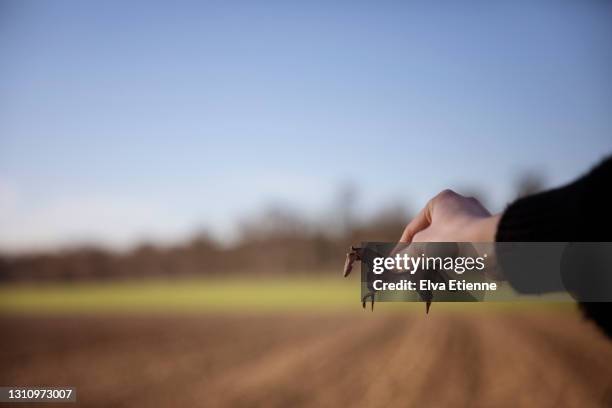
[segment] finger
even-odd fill
[[[413,241],[414,235],[428,227],[431,223],[431,213],[430,209],[431,205],[429,202],[417,215],[406,227],[401,237],[399,242],[404,243],[409,243]]]

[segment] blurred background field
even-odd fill
[[[609,406],[612,350],[609,341],[573,309],[562,312],[533,309],[497,311],[493,313],[473,313],[489,305],[478,303],[472,312],[434,306],[427,317],[422,308],[396,313],[375,312],[326,310],[255,312],[246,306],[242,313],[100,314],[1,315],[0,383],[21,385],[76,386],[80,406],[255,406],[328,406],[346,404],[365,407],[433,405],[492,406],[536,406],[549,405],[601,407]]]
[[[138,313],[143,314],[194,312],[204,313],[227,312],[245,312],[254,313],[304,311],[334,312],[359,307],[360,286],[358,281],[348,282],[342,280],[339,276],[335,279],[325,278],[315,279],[292,277],[253,279],[224,279],[208,280],[185,279],[170,281],[152,280],[136,282],[118,282],[74,284],[21,285],[8,288],[0,288],[0,310],[4,312],[67,313],[75,314],[109,312],[114,313]]]
[[[283,313],[300,312],[331,313],[356,311],[360,309],[361,289],[359,279],[342,279],[336,272],[337,278],[323,277],[317,279],[304,275],[251,279],[244,277],[240,279],[194,279],[75,283],[20,284],[0,287],[0,313],[31,314],[98,314],[102,313],[125,314],[224,313]],[[512,310],[557,310],[561,312],[573,311],[575,307],[571,299],[554,295],[516,297],[514,302],[507,301],[512,295],[504,295],[505,302],[490,300],[480,304],[435,302],[436,311],[478,312]],[[391,311],[402,312],[423,311],[423,304],[419,302],[404,304],[400,302],[377,302],[376,311],[382,313]],[[511,288],[499,288],[510,293]]]

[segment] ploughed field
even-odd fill
[[[568,311],[519,309],[488,312],[436,310],[436,304],[430,314],[407,312],[253,313],[221,313],[147,317],[102,315],[63,317],[23,316],[5,315],[0,318],[0,385],[76,386],[79,406],[101,407],[120,406],[132,407],[255,406],[276,407],[299,406],[351,407],[462,406],[612,406],[612,343],[575,312]]]

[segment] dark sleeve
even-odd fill
[[[520,199],[508,206],[500,221],[495,241],[502,242],[599,242],[610,241],[612,237],[612,156],[583,177],[568,185]]]
[[[593,293],[598,288],[602,291],[608,291],[612,280],[610,276],[610,241],[612,241],[612,157],[609,157],[587,174],[568,185],[520,199],[508,206],[499,223],[496,238],[496,242],[564,242],[573,243],[563,254],[560,268],[545,268],[537,271],[537,277],[530,268],[512,267],[518,257],[507,255],[513,251],[498,251],[498,260],[505,277],[519,293],[543,293],[566,289],[578,300],[585,299],[579,293]],[[612,302],[580,302],[581,309],[587,318],[593,319],[605,333],[612,338]],[[595,265],[584,263],[594,258],[590,253],[598,249],[608,260]],[[528,245],[522,245],[526,252],[534,249]],[[599,242],[598,246],[584,243]],[[609,299],[609,292],[602,296]],[[506,244],[498,246],[506,248]],[[529,254],[533,260],[535,255]]]

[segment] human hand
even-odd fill
[[[430,256],[438,255],[447,256],[483,256],[488,258],[485,276],[495,280],[503,280],[503,275],[497,266],[495,250],[495,238],[501,214],[493,215],[475,198],[462,196],[451,190],[444,190],[430,200],[414,219],[407,225],[400,239],[400,243],[411,244],[406,248],[407,252],[413,254],[426,253]],[[447,254],[435,254],[439,252],[449,251],[449,247],[437,245],[432,246],[425,244],[430,242],[472,243],[475,245],[458,245]]]
[[[493,215],[475,198],[460,195],[451,190],[444,190],[429,201],[419,213],[406,227],[400,239],[401,243],[422,242],[494,242],[498,224],[501,214]]]

